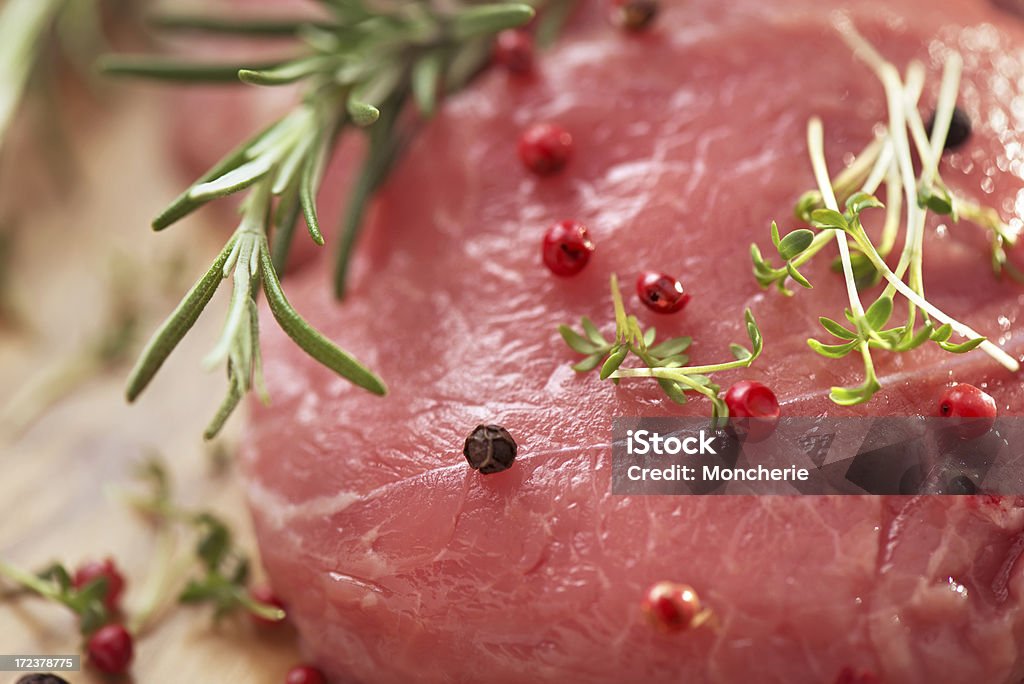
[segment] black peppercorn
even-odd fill
[[[506,429],[497,425],[478,425],[466,439],[463,452],[470,466],[484,475],[506,470],[513,464],[517,451],[517,446],[515,441]]]
[[[952,495],[972,495],[977,493],[977,487],[973,481],[967,476],[961,475],[952,479],[948,484],[946,489],[946,493]]]
[[[964,144],[970,136],[972,131],[972,126],[970,118],[963,110],[958,107],[954,107],[949,129],[944,146],[944,150],[952,150],[957,148]],[[927,127],[929,134],[933,131],[935,123],[935,114],[933,111],[927,123]]]
[[[66,680],[53,674],[43,673],[36,673],[32,674],[26,675],[17,680],[16,684],[69,684]]]

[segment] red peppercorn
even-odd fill
[[[641,609],[644,615],[652,625],[666,632],[679,632],[696,626],[697,617],[702,613],[701,603],[694,589],[688,585],[667,581],[661,581],[651,586],[645,594],[641,604]]]
[[[264,585],[255,587],[249,590],[250,597],[257,601],[280,609],[285,611],[285,606],[269,586]],[[270,626],[282,624],[285,620],[273,620],[254,613],[250,613],[250,617],[255,624],[262,626]]]
[[[952,419],[951,423],[960,439],[972,439],[988,433],[994,424],[997,413],[995,401],[990,395],[973,385],[962,383],[954,383],[946,388],[941,397],[936,412],[937,416]]]
[[[106,625],[91,635],[87,641],[87,652],[90,662],[100,671],[110,674],[120,674],[127,670],[133,658],[133,641],[131,635],[122,625],[114,623]]]
[[[652,24],[658,13],[660,7],[658,0],[610,0],[610,18],[615,25],[630,31],[641,31],[646,29]]]
[[[102,561],[89,561],[82,564],[75,570],[72,582],[75,589],[81,589],[96,579],[101,577],[106,580],[106,593],[104,599],[105,606],[111,611],[117,611],[125,583],[123,576],[112,559],[108,557]]]
[[[309,665],[300,665],[292,668],[287,674],[285,680],[285,684],[326,684],[326,678],[321,671]]]
[[[738,433],[748,441],[760,441],[773,434],[781,412],[780,407],[776,397],[770,388],[763,384],[755,381],[741,381],[736,383],[727,390],[724,399],[730,414],[730,423]]]
[[[687,305],[691,298],[689,294],[685,293],[682,284],[676,279],[663,273],[649,271],[641,274],[637,280],[636,287],[638,296],[641,302],[654,312],[668,314],[679,312]]]
[[[534,41],[532,35],[526,31],[517,29],[509,29],[497,33],[493,56],[496,63],[502,66],[511,73],[519,75],[529,74],[533,69],[534,63]]]
[[[533,125],[523,132],[519,140],[518,149],[519,155],[526,168],[538,175],[551,175],[563,169],[572,154],[573,146],[573,139],[570,133],[560,126],[553,123],[540,123]]]
[[[586,266],[595,247],[589,236],[586,226],[573,220],[565,220],[556,223],[549,227],[544,236],[542,244],[542,255],[544,264],[557,276],[572,276],[578,274]]]

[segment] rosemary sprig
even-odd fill
[[[798,269],[835,238],[840,253],[836,263],[846,281],[849,304],[845,314],[849,327],[825,316],[819,319],[823,329],[839,341],[828,345],[812,338],[807,342],[815,353],[837,359],[857,350],[863,358],[865,380],[859,387],[832,387],[830,398],[840,406],[867,402],[881,387],[874,369],[872,349],[905,352],[932,341],[951,353],[966,353],[978,347],[1012,372],[1020,369],[1018,361],[965,324],[954,319],[925,299],[923,277],[923,237],[927,212],[971,220],[992,233],[992,263],[997,273],[1007,266],[1004,246],[1017,238],[994,211],[953,195],[941,178],[938,167],[957,96],[963,60],[955,52],[946,60],[933,130],[928,136],[916,106],[924,85],[924,66],[916,62],[909,65],[905,82],[901,82],[898,71],[875,51],[844,15],[836,15],[835,27],[854,52],[874,70],[885,90],[889,114],[888,125],[835,180],[830,180],[824,156],[822,121],[814,117],[808,124],[808,149],[818,188],[801,196],[794,213],[819,232],[799,228],[782,237],[775,221],[771,227],[771,241],[786,266],[779,268],[764,259],[757,245],[751,246],[755,277],[764,288],[773,284],[789,296],[788,279],[805,288],[813,287]],[[888,206],[881,241],[876,246],[861,224],[861,212],[885,206],[872,194],[885,182]],[[901,204],[905,205],[904,246],[895,270],[884,262],[898,239]],[[862,305],[858,291],[885,279],[886,289],[866,308]],[[889,328],[896,293],[907,299],[907,317],[903,323]],[[921,161],[921,176],[914,176],[911,140]],[[955,333],[966,341],[956,343],[949,341]],[[924,325],[916,326],[919,311]],[[839,202],[846,204],[840,213]]]
[[[581,332],[564,325],[559,327],[559,332],[570,349],[587,356],[572,367],[578,372],[589,372],[601,366],[599,377],[617,382],[623,378],[655,378],[669,399],[679,404],[687,403],[686,392],[697,392],[711,400],[713,421],[728,418],[728,408],[720,396],[721,388],[711,380],[711,375],[716,372],[750,366],[763,351],[763,339],[752,314],[748,308],[745,312],[745,322],[752,349],[736,344],[729,345],[735,360],[717,364],[698,366],[686,366],[690,358],[684,353],[692,343],[692,337],[675,337],[655,345],[656,333],[654,328],[642,330],[636,317],[626,313],[617,279],[613,273],[610,280],[616,323],[615,340],[608,340],[587,316],[581,319]],[[646,368],[620,368],[631,353],[645,364]]]
[[[127,397],[133,401],[145,388],[209,302],[223,278],[232,277],[233,292],[223,333],[206,365],[226,364],[229,385],[226,397],[206,431],[207,439],[216,435],[246,392],[261,386],[256,293],[262,288],[277,323],[308,354],[352,383],[380,396],[387,392],[384,383],[366,367],[318,333],[294,311],[283,294],[277,274],[285,265],[299,213],[303,216],[311,239],[318,245],[324,244],[315,203],[327,161],[340,134],[346,129],[372,126],[368,155],[348,203],[339,242],[335,289],[339,297],[344,294],[348,266],[368,199],[385,178],[408,132],[399,124],[402,107],[412,99],[424,116],[433,112],[443,88],[460,87],[486,61],[491,33],[526,23],[535,13],[529,6],[515,3],[457,5],[443,11],[424,1],[379,8],[359,0],[321,0],[329,19],[286,19],[270,23],[235,17],[171,17],[156,20],[165,28],[293,37],[295,57],[267,64],[203,64],[172,59],[132,56],[109,57],[100,64],[108,74],[197,82],[219,80],[265,86],[302,82],[305,96],[290,113],[231,152],[176,199],[152,223],[157,231],[168,227],[210,201],[245,190],[242,221],[205,276],[200,279],[146,347],[129,379]]]

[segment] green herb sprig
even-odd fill
[[[923,237],[927,212],[971,220],[992,233],[992,264],[997,273],[1008,269],[1004,247],[1017,239],[1013,231],[991,210],[952,194],[939,175],[938,166],[956,101],[963,60],[954,52],[946,60],[933,131],[928,136],[916,107],[924,84],[924,66],[916,62],[909,66],[905,82],[900,80],[898,71],[868,44],[844,15],[836,15],[835,26],[852,50],[875,71],[885,90],[889,112],[889,122],[849,167],[831,181],[824,156],[823,125],[815,116],[808,124],[808,149],[818,188],[801,196],[794,213],[815,230],[799,228],[782,236],[775,221],[771,227],[771,240],[784,265],[778,268],[765,259],[757,245],[750,246],[755,278],[764,287],[775,285],[783,294],[790,295],[789,280],[806,289],[813,286],[798,269],[834,239],[840,252],[832,267],[844,274],[849,304],[845,314],[848,326],[826,317],[819,318],[822,328],[836,340],[828,344],[812,338],[807,342],[815,352],[828,358],[841,358],[857,350],[864,362],[864,382],[856,387],[831,387],[830,398],[840,406],[868,402],[881,387],[875,371],[872,350],[907,352],[931,341],[950,353],[965,353],[979,347],[1011,372],[1019,370],[1019,362],[976,331],[941,311],[925,297],[923,278]],[[875,208],[887,208],[881,239],[877,244],[868,236],[861,222],[862,211]],[[894,270],[885,261],[898,240],[901,224],[901,205],[905,206],[904,248]],[[883,280],[887,282],[884,290],[866,309],[860,300],[860,291]],[[889,327],[897,294],[907,299],[907,317],[900,323]],[[911,152],[911,140],[922,163],[920,177],[914,174]],[[884,181],[887,192],[887,207],[873,194]],[[953,334],[965,341],[952,343]],[[923,324],[917,327],[919,313]]]
[[[230,153],[174,200],[153,222],[154,229],[163,230],[212,200],[246,190],[241,223],[218,257],[146,346],[128,381],[127,396],[130,402],[138,397],[211,300],[222,280],[230,277],[234,288],[222,336],[206,361],[206,366],[226,365],[229,391],[205,433],[208,440],[217,434],[245,394],[255,388],[263,397],[256,295],[261,289],[278,324],[310,356],[357,386],[381,396],[387,392],[384,382],[363,364],[320,334],[295,311],[284,295],[277,275],[285,265],[300,214],[314,243],[324,245],[315,201],[329,156],[343,130],[369,127],[369,150],[348,200],[338,245],[335,290],[339,298],[344,294],[349,263],[368,200],[386,177],[409,132],[399,117],[407,102],[413,102],[424,117],[433,113],[442,92],[462,87],[483,65],[489,54],[491,36],[498,31],[525,24],[535,11],[524,3],[454,4],[442,10],[423,0],[382,7],[359,0],[319,0],[328,18],[264,20],[228,17],[165,17],[156,21],[164,29],[293,38],[294,57],[270,63],[210,64],[147,56],[114,56],[100,64],[107,74],[192,82],[222,81],[262,86],[302,83],[304,94],[298,107]]]
[[[44,598],[64,606],[77,616],[81,633],[86,637],[110,621],[111,616],[104,603],[108,588],[107,580],[103,577],[97,577],[80,588],[74,586],[71,575],[61,563],[55,563],[37,574],[30,573],[0,559],[0,574],[22,587]]]
[[[157,457],[142,462],[138,475],[149,491],[144,494],[124,494],[120,497],[137,512],[147,517],[167,538],[174,526],[183,527],[195,537],[191,574],[183,589],[176,595],[180,604],[212,606],[216,621],[241,609],[269,620],[283,620],[286,614],[281,609],[254,599],[248,589],[251,565],[247,555],[237,546],[231,529],[220,517],[209,511],[184,509],[175,503],[167,470]],[[139,631],[165,602],[166,585],[174,578],[162,578],[152,586],[151,594],[136,619]],[[169,550],[162,563],[165,573],[176,574],[179,568],[170,560],[174,553]]]
[[[582,318],[580,332],[566,325],[558,326],[559,333],[571,349],[587,356],[572,367],[578,372],[590,372],[600,367],[599,375],[602,380],[609,379],[616,383],[623,378],[655,378],[669,399],[678,404],[687,403],[686,392],[696,392],[708,398],[712,405],[712,419],[717,422],[728,417],[728,408],[720,396],[721,388],[711,380],[711,375],[716,372],[751,366],[763,350],[763,339],[750,309],[745,310],[745,322],[752,349],[736,344],[729,345],[735,360],[712,365],[686,366],[690,358],[685,353],[692,343],[692,338],[688,336],[671,338],[656,345],[656,329],[643,330],[635,316],[626,313],[617,278],[613,273],[610,283],[616,323],[615,340],[608,340],[587,316]],[[645,364],[646,368],[620,368],[631,353]]]

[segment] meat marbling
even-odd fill
[[[676,408],[648,381],[624,381],[619,387],[569,369],[574,358],[555,330],[585,314],[606,325],[612,317],[607,278],[614,271],[628,284],[644,268],[677,273],[694,297],[684,314],[660,318],[629,301],[630,308],[664,335],[692,334],[694,362],[723,360],[732,341],[743,341],[742,308],[751,306],[765,331],[765,354],[751,370],[719,377],[723,385],[747,377],[773,386],[787,415],[930,413],[940,385],[951,378],[985,385],[1004,414],[1024,414],[1020,381],[978,352],[956,357],[931,348],[900,356],[876,354],[884,389],[868,406],[842,411],[826,399],[829,385],[860,382],[857,360],[825,361],[806,348],[819,315],[841,316],[845,291],[824,257],[806,270],[816,287],[789,298],[761,291],[751,275],[747,247],[752,240],[765,246],[772,217],[789,229],[793,200],[813,183],[803,140],[807,118],[822,116],[832,170],[865,143],[885,111],[881,88],[829,29],[829,12],[841,4],[883,53],[900,66],[916,56],[930,65],[924,108],[934,103],[940,45],[961,49],[967,61],[961,103],[975,120],[970,143],[943,162],[950,185],[1019,218],[1024,136],[1024,24],[983,0],[827,1],[691,0],[666,4],[653,33],[633,37],[609,28],[595,2],[586,4],[569,36],[541,60],[538,76],[523,82],[494,71],[448,101],[436,119],[424,128],[382,192],[360,249],[349,298],[340,306],[330,297],[328,259],[286,280],[286,290],[302,314],[380,373],[392,390],[384,400],[358,391],[307,358],[279,331],[267,325],[262,338],[272,406],[255,408],[243,453],[244,472],[264,563],[312,657],[338,682],[771,682],[832,684],[846,667],[891,683],[1018,682],[1024,675],[1024,500],[1009,498],[800,497],[623,497],[610,494],[610,429],[612,416],[702,415],[710,409],[701,399]],[[927,233],[925,277],[929,298],[1021,356],[1021,288],[991,277],[981,230],[961,224]],[[715,624],[681,635],[659,634],[644,623],[637,608],[644,588],[663,578],[690,583],[716,615]],[[516,138],[525,125],[555,119],[574,134],[577,154],[565,172],[553,178],[532,178],[516,160]],[[566,217],[587,223],[598,251],[578,278],[556,279],[540,265],[540,240],[546,225]],[[460,452],[465,435],[485,421],[504,424],[519,441],[519,457],[510,471],[485,477],[468,469]],[[330,201],[345,190],[333,185],[322,193]]]

